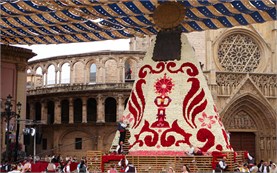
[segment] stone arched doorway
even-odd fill
[[[247,150],[253,155],[254,155],[257,161],[262,159],[267,160],[272,159],[270,160],[276,159],[276,123],[275,125],[276,120],[270,106],[263,99],[253,95],[249,94],[245,94],[232,100],[225,108],[221,113],[223,122],[225,127],[231,134],[231,145],[233,145],[234,150]]]
[[[71,130],[64,132],[64,134],[60,136],[59,143],[59,153],[68,153],[65,155],[73,156],[77,156],[75,157],[80,158],[86,155],[86,151],[91,150],[95,150],[96,148],[95,140],[91,135],[91,134],[86,133],[86,132],[75,129],[71,129]]]

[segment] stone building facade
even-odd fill
[[[16,140],[16,126],[17,128],[16,120],[16,115],[11,115],[9,123],[9,127],[7,127],[7,119],[9,119],[5,113],[6,109],[6,104],[5,106],[6,100],[8,95],[12,96],[11,101],[12,107],[11,111],[14,112],[19,113],[18,110],[17,103],[19,102],[22,104],[20,114],[20,118],[23,119],[25,118],[26,106],[26,87],[25,89],[26,81],[26,69],[28,60],[36,55],[32,50],[21,48],[5,45],[1,45],[1,61],[0,66],[1,70],[0,87],[1,93],[0,91],[1,123],[1,127],[0,125],[1,133],[1,137],[0,135],[1,141],[0,146],[1,150],[0,161],[8,158],[2,157],[2,153],[6,150],[7,145],[7,141],[5,136],[7,132],[7,129],[9,129],[10,135],[10,145],[14,144]],[[23,129],[23,125],[19,125],[20,131]],[[19,142],[23,142],[23,138],[19,138]]]
[[[107,51],[56,57],[28,62],[27,96],[27,118],[34,119],[46,123],[38,126],[37,150],[40,155],[55,154],[83,156],[87,150],[101,150],[105,153],[109,150],[116,131],[116,122],[123,111],[127,101],[138,70],[141,65],[146,49],[151,42],[151,37],[131,39],[130,46],[132,51]],[[202,69],[204,73],[225,127],[231,134],[231,143],[235,150],[247,150],[258,160],[262,159],[277,161],[276,143],[277,105],[277,22],[267,22],[262,24],[190,33],[188,37],[196,52],[196,56],[203,67]],[[26,150],[30,153],[33,146],[29,145]]]

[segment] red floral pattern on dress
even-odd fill
[[[174,62],[168,62],[166,67],[169,72],[172,73],[180,73],[178,72],[184,73],[184,72],[183,68],[185,67],[189,67],[186,72],[187,74],[191,76],[195,76],[199,74],[199,72],[197,68],[193,63],[189,62],[183,63],[179,68],[174,70],[173,68],[176,67],[176,63]]]
[[[229,140],[226,132],[223,128],[222,130],[222,133],[224,137],[226,144],[226,148],[228,149],[232,149],[231,145],[229,144]]]
[[[201,127],[205,127],[206,125],[210,130],[212,126],[212,124],[213,124],[217,121],[212,120],[213,118],[213,116],[206,116],[208,115],[204,112],[203,111],[202,116],[204,118],[198,118],[198,120],[202,123],[201,126]]]
[[[157,80],[157,82],[155,84],[156,93],[157,93],[164,96],[171,92],[171,89],[172,91],[174,85],[172,81],[172,78],[167,77],[165,73],[164,76],[164,77]]]
[[[189,133],[186,133],[178,124],[176,119],[173,123],[171,128],[167,130],[165,130],[161,136],[160,142],[161,140],[161,145],[164,147],[169,147],[175,144],[175,146],[179,146],[180,143],[184,143],[189,145],[190,143],[190,137],[193,135]],[[183,136],[183,139],[181,140],[177,140],[176,142],[175,136],[172,135],[168,136],[166,134],[170,132],[175,132],[175,133]]]
[[[204,152],[207,152],[209,149],[215,145],[215,137],[214,135],[210,130],[202,128],[203,129],[200,129],[197,133],[197,140],[201,142],[206,142],[204,146],[202,147],[199,148]]]
[[[130,145],[130,149],[131,148],[137,143],[139,143],[139,145],[141,148],[144,144],[149,147],[152,147],[156,145],[158,141],[159,135],[155,130],[151,129],[150,128],[149,122],[145,120],[144,123],[143,127],[142,127],[140,132],[139,133],[139,134],[134,135],[135,139],[135,142],[134,143]],[[151,135],[147,135],[143,137],[142,138],[144,139],[141,139],[141,137],[143,133],[152,134],[152,137]]]
[[[193,78],[199,73],[197,68],[194,64],[190,63],[183,63],[179,69],[175,71],[171,70],[171,67],[176,67],[175,63],[171,62],[167,65],[168,70],[174,72],[183,72],[183,67],[189,67],[191,68],[186,71],[189,76],[191,76],[192,77],[187,80],[188,83],[191,82],[191,87],[187,94],[186,95],[183,101],[183,116],[188,125],[192,128],[197,128],[197,126],[195,123],[195,119],[197,115],[205,109],[207,105],[207,101],[205,98],[205,93],[202,87],[200,94],[196,94],[200,89],[200,82],[198,78]]]
[[[135,89],[131,93],[130,99],[128,101],[128,106],[129,112],[133,115],[134,121],[133,125],[130,127],[134,128],[137,127],[140,123],[143,117],[143,115],[145,107],[145,100],[144,95],[142,91],[142,88],[143,84],[146,84],[146,81],[143,79],[141,79],[137,81]],[[138,98],[141,102],[141,104],[138,103]],[[135,93],[137,93],[138,97],[137,97]]]
[[[133,116],[132,118],[130,113],[126,116],[123,115],[123,117],[122,115],[123,121],[127,121],[128,123],[132,123],[134,119]]]

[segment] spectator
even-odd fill
[[[223,172],[227,170],[228,166],[226,163],[226,156],[224,156],[221,161],[220,160],[216,167],[216,172]]]
[[[202,153],[201,149],[199,149],[199,148],[194,146],[191,144],[190,143],[190,148],[188,152],[186,153],[191,156],[196,155],[203,155],[203,151]]]
[[[125,172],[125,170],[128,164],[129,163],[127,159],[125,158],[126,159],[121,159],[118,164],[119,165],[121,169],[120,168],[120,172]]]
[[[169,173],[175,173],[174,169],[172,168],[174,167],[169,167],[168,171],[166,172]]]
[[[117,171],[114,165],[112,164],[111,163],[110,168],[107,172],[108,173],[117,173]]]
[[[189,173],[190,171],[187,165],[183,165],[182,169],[182,173]]]
[[[71,160],[68,160],[65,165],[63,169],[63,172],[66,173],[70,173],[70,168]]]
[[[137,173],[136,167],[131,163],[128,163],[127,168],[126,166],[125,172],[133,173]]]
[[[55,172],[56,170],[56,165],[54,164],[55,160],[56,159],[52,159],[52,160],[47,166],[46,171],[49,172]]]
[[[240,172],[246,173],[250,173],[249,169],[248,168],[248,164],[246,163],[244,163],[242,167],[239,168]]]
[[[77,172],[79,173],[83,173],[87,172],[87,168],[85,164],[84,160],[80,160],[82,161],[77,165]]]
[[[270,171],[270,165],[269,167],[268,162],[263,162],[263,163],[259,169],[260,172],[263,173],[269,173]]]
[[[29,160],[26,160],[26,161],[22,169],[22,173],[31,172],[31,164]]]
[[[277,164],[273,163],[271,165],[270,173],[277,173],[277,170],[276,165]]]
[[[257,165],[259,169],[260,169],[260,168],[263,164],[264,161],[262,160],[261,159],[258,165]]]
[[[250,167],[250,172],[253,173],[251,172],[255,173],[258,172],[259,169],[258,168],[256,163],[255,162],[251,168]]]

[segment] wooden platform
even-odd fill
[[[87,151],[86,157],[87,159],[87,166],[90,171],[90,172],[97,171],[101,171],[102,159],[102,152],[100,151]]]
[[[236,168],[240,162],[245,162],[245,151],[238,151],[236,157],[235,156],[234,152],[219,152],[218,156],[217,154],[206,156],[147,156],[137,156],[125,155],[127,156],[121,155],[102,155],[101,151],[87,151],[87,164],[90,171],[108,172],[107,171],[112,163],[115,166],[119,172],[120,168],[118,164],[120,159],[126,157],[130,163],[135,165],[139,173],[160,173],[167,170],[169,167],[173,167],[176,172],[181,172],[182,166],[187,165],[191,172],[210,172],[214,169],[214,165],[218,163],[222,159],[223,155],[227,157],[226,163],[228,164],[228,171],[232,172]]]

